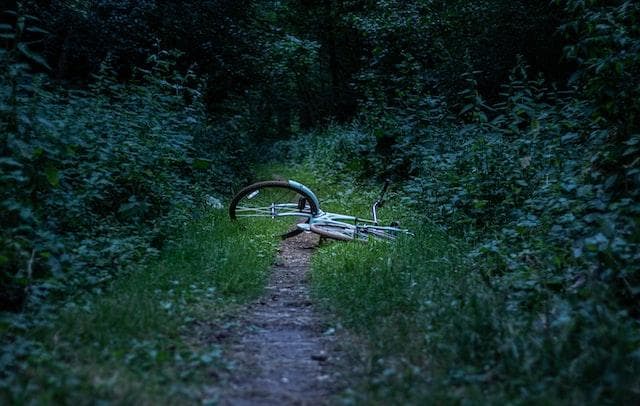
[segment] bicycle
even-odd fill
[[[349,215],[322,211],[317,197],[307,186],[289,179],[288,181],[266,181],[255,183],[244,188],[235,195],[229,206],[229,214],[232,220],[237,220],[245,218],[269,218],[286,222],[290,222],[292,217],[300,218],[305,220],[296,224],[296,228],[282,235],[283,239],[291,237],[304,232],[312,232],[328,238],[344,241],[366,241],[370,239],[393,240],[402,235],[412,235],[409,231],[398,227],[397,223],[392,223],[388,226],[379,225],[377,211],[384,203],[384,196],[390,183],[386,181],[378,198],[371,207],[372,219],[364,219]]]

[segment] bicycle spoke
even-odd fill
[[[271,222],[276,233],[282,235],[290,231],[301,218],[306,220],[312,213],[312,207],[308,204],[310,200],[308,196],[291,187],[285,182],[274,181],[256,185],[256,189],[247,188],[235,197],[230,205],[231,217],[243,224],[250,225],[262,219]],[[302,199],[306,202],[303,208],[299,208]]]
[[[298,213],[301,212],[297,209],[297,205],[289,204],[282,204],[280,205],[274,205],[266,207],[248,207],[240,206],[236,208],[236,217],[253,216],[263,215],[266,216],[274,216],[274,211],[276,216],[278,215]],[[250,212],[254,214],[244,214],[246,212]]]

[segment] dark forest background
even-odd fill
[[[75,291],[98,286],[157,254],[181,227],[199,213],[212,196],[225,198],[253,177],[252,168],[266,156],[281,162],[316,157],[312,165],[321,177],[349,176],[364,183],[392,177],[405,205],[468,244],[474,270],[512,306],[524,312],[539,309],[549,297],[560,297],[563,305],[546,310],[549,323],[569,323],[565,339],[585,351],[593,345],[612,348],[609,355],[589,350],[590,357],[612,361],[591,364],[578,374],[600,391],[593,398],[628,401],[638,394],[638,327],[640,288],[640,3],[629,0],[410,0],[264,0],[163,1],[159,0],[35,1],[3,2],[0,24],[0,305],[3,312],[29,312]],[[548,349],[570,368],[581,369],[582,358],[567,347],[554,347],[550,340]]]

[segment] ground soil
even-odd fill
[[[231,373],[219,399],[220,405],[314,405],[331,403],[331,397],[340,390],[340,378],[337,367],[341,358],[333,329],[328,326],[309,297],[308,276],[310,256],[318,243],[318,235],[305,233],[283,241],[264,295],[241,311],[232,328],[227,333],[225,338],[226,346],[225,359],[230,359],[232,363]]]

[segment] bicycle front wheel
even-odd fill
[[[263,218],[270,218],[285,223],[293,223],[296,218],[308,218],[318,213],[318,209],[313,200],[307,193],[292,186],[287,181],[266,181],[256,183],[246,187],[236,194],[229,205],[229,214],[232,220],[247,220]]]

